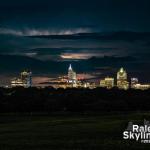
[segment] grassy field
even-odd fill
[[[129,121],[133,121],[135,123],[141,123],[142,125],[144,119],[150,120],[150,113],[138,113],[120,114],[118,113],[114,114],[108,113],[110,114],[98,114],[94,115],[94,114],[88,115],[90,114],[78,115],[55,115],[51,116],[33,115],[32,116],[28,115],[16,115],[0,114],[0,150],[61,150],[102,150],[100,149],[109,150],[131,150],[129,149],[136,150],[141,149],[145,150],[150,148],[150,144],[143,144],[133,141],[129,141],[123,140],[123,132],[126,128]]]

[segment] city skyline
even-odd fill
[[[150,0],[1,0],[0,3],[0,134],[0,150],[87,150],[106,150],[110,149],[114,150],[147,149],[149,146],[145,143],[150,143],[150,132],[146,133],[147,137],[143,137],[145,131],[150,130],[150,71]],[[145,129],[145,124],[148,125]]]
[[[18,73],[27,68],[31,69],[41,82],[50,76],[57,76],[60,74],[65,74],[65,70],[70,63],[74,65],[76,71],[82,74],[86,73],[90,76],[97,78],[110,74],[115,74],[115,73],[119,67],[124,66],[132,76],[138,75],[136,76],[141,79],[141,82],[149,82],[150,70],[149,72],[150,60],[149,61],[150,53],[150,23],[149,16],[150,12],[149,7],[150,3],[149,0],[135,0],[130,1],[128,0],[117,1],[113,0],[83,0],[82,2],[78,0],[64,0],[60,1],[44,0],[43,1],[39,0],[37,2],[30,0],[23,1],[15,0],[12,2],[7,0],[0,3],[0,72],[1,84],[2,84],[9,79]]]
[[[44,87],[48,87],[50,86],[57,89],[58,88],[65,88],[63,89],[70,88],[86,88],[93,89],[99,87],[109,89],[113,89],[111,88],[117,87],[118,89],[127,90],[131,88],[132,89],[138,89],[145,90],[150,88],[150,83],[146,82],[147,83],[142,84],[137,77],[129,77],[127,71],[122,67],[116,72],[116,76],[108,75],[103,78],[99,78],[99,83],[96,82],[89,79],[89,80],[83,76],[80,76],[79,78],[78,74],[73,68],[71,64],[69,64],[68,71],[68,73],[63,75],[64,76],[59,75],[58,77],[52,78],[48,78],[47,81],[40,82],[38,85],[33,82],[33,78],[31,70],[29,71],[28,69],[21,72],[20,74],[21,75],[10,80],[10,83],[6,85],[0,85],[0,86],[8,88],[19,87],[29,88],[30,87],[40,87],[40,88]]]

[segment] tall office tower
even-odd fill
[[[129,82],[127,80],[127,73],[126,72],[123,68],[119,68],[121,69],[117,72],[117,86],[120,90],[121,89],[127,90],[129,87]]]
[[[27,88],[32,86],[32,73],[29,71],[23,71],[22,73],[21,71],[20,78],[15,78],[12,80],[11,81],[11,87],[18,87],[19,86]]]
[[[131,78],[131,88],[135,88],[135,87],[138,83],[138,78]]]
[[[25,86],[26,87],[31,87],[32,85],[32,72],[28,71],[24,71],[22,72],[21,73],[21,79]]]
[[[68,83],[76,84],[77,82],[76,72],[73,71],[71,64],[70,65],[68,69]]]

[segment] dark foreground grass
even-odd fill
[[[140,113],[118,114],[113,114],[109,113],[104,115],[100,114],[92,115],[87,114],[81,115],[59,115],[51,116],[31,115],[33,116],[27,115],[0,115],[0,150],[61,150],[104,150],[127,150],[150,149],[150,144],[142,144],[138,142],[133,141],[129,141],[123,140],[123,132],[126,128],[129,121],[133,121],[135,123],[142,123],[144,119],[150,120],[150,113]]]

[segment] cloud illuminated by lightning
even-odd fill
[[[41,29],[26,29],[22,30],[12,29],[4,28],[0,28],[0,34],[6,34],[20,36],[35,36],[50,35],[69,35],[81,33],[88,33],[92,31],[88,28],[82,28],[70,29],[66,29],[55,31],[57,30]]]

